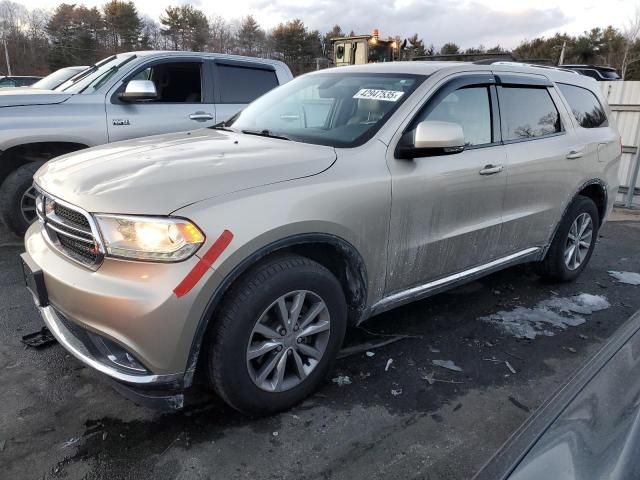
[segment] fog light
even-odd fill
[[[103,337],[98,336],[94,334],[90,334],[93,342],[101,353],[112,363],[124,369],[133,371],[136,373],[148,373],[148,371],[133,355],[116,343]]]

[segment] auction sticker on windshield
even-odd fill
[[[401,98],[405,93],[401,91],[397,91],[374,89],[361,89],[352,97],[355,99],[365,99],[386,101],[395,102]]]

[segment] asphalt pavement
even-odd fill
[[[181,412],[163,413],[137,406],[118,394],[57,344],[39,351],[23,346],[21,337],[44,326],[23,284],[19,261],[20,241],[2,230],[0,236],[0,477],[27,479],[365,479],[469,479],[529,415],[576,371],[640,305],[640,286],[619,283],[607,271],[640,272],[640,216],[619,213],[603,228],[591,263],[575,284],[546,284],[527,266],[515,267],[441,295],[385,313],[348,332],[345,354],[321,389],[297,408],[269,418],[247,418],[233,411],[214,397],[204,397]],[[586,320],[584,324],[562,328],[538,325],[535,339],[518,338],[495,322],[482,317],[522,320],[543,302],[571,301],[574,296],[587,293],[611,306],[589,314],[560,314]],[[388,340],[393,342],[378,348],[371,346]]]

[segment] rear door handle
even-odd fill
[[[584,154],[584,150],[572,150],[566,155],[566,159],[576,159],[581,158]]]
[[[204,121],[213,120],[214,116],[212,114],[204,112],[196,112],[194,113],[189,115],[189,119],[196,121]]]
[[[484,167],[479,173],[481,175],[491,175],[499,173],[503,171],[503,165],[493,165],[489,164]]]

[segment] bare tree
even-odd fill
[[[636,5],[635,14],[625,26],[622,31],[625,41],[621,65],[621,78],[624,80],[626,76],[629,66],[633,63],[640,61],[640,55],[636,52],[634,55],[634,47],[640,36],[640,4]]]
[[[221,53],[232,53],[234,46],[234,35],[232,25],[222,17],[218,15],[209,18],[209,36],[208,49],[211,51]]]

